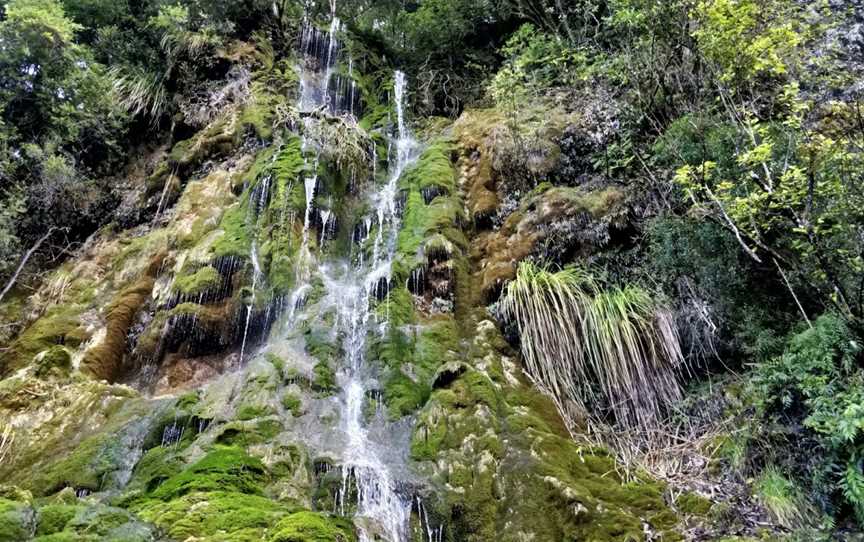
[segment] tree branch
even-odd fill
[[[0,294],[0,303],[5,296],[12,288],[31,257],[36,253],[41,246],[58,228],[52,226],[41,238],[36,241],[25,254],[9,281]]]

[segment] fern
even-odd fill
[[[841,487],[844,497],[852,506],[859,523],[864,524],[864,473],[862,473],[861,462],[857,451],[847,464],[845,472],[841,482]]]

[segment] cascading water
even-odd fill
[[[340,441],[342,485],[336,496],[335,510],[346,515],[353,511],[361,542],[376,540],[403,542],[408,540],[412,509],[417,508],[422,528],[428,531],[428,541],[434,542],[440,539],[442,530],[432,528],[419,500],[409,491],[400,491],[400,483],[391,471],[389,457],[393,451],[370,434],[370,428],[364,424],[364,408],[368,395],[377,393],[376,367],[366,359],[367,335],[387,329],[387,319],[373,318],[373,303],[385,296],[391,280],[391,271],[400,223],[397,202],[398,180],[415,157],[417,145],[407,127],[404,110],[407,82],[404,74],[397,71],[394,76],[395,129],[391,135],[390,147],[395,150],[395,159],[389,159],[390,167],[383,185],[373,186],[365,196],[374,210],[371,217],[364,218],[352,238],[354,257],[347,261],[323,262],[316,266],[309,245],[315,238],[308,233],[317,215],[322,223],[319,246],[323,245],[329,222],[335,219],[328,210],[316,211],[313,203],[318,187],[315,171],[305,178],[306,206],[300,261],[304,267],[297,270],[298,283],[290,302],[288,326],[296,325],[295,319],[313,283],[313,275],[323,283],[325,293],[321,305],[335,312],[335,336],[340,338],[345,356],[339,375],[342,393],[339,399],[340,423],[336,440]],[[341,27],[334,11],[329,29],[326,33],[309,26],[303,30],[301,50],[308,58],[301,66],[301,94],[297,106],[303,120],[301,130],[311,129],[319,111],[350,116],[354,113],[355,87],[337,80],[335,66],[342,48],[336,36]],[[316,170],[320,151],[303,138],[303,149],[312,154]],[[364,256],[365,241],[373,234],[371,253]]]
[[[396,205],[396,189],[398,181],[413,155],[416,144],[405,126],[403,107],[406,82],[404,73],[396,72],[394,83],[397,118],[397,158],[386,184],[374,197],[378,222],[378,231],[372,260],[356,270],[361,287],[353,289],[354,317],[347,320],[346,347],[350,363],[348,383],[345,395],[346,432],[349,440],[343,471],[346,483],[349,476],[354,476],[358,497],[358,515],[374,519],[384,531],[391,542],[400,542],[407,539],[407,531],[411,508],[411,497],[398,494],[387,468],[375,453],[362,422],[362,408],[366,397],[365,364],[367,326],[370,314],[371,294],[382,277],[389,281],[399,224]],[[361,541],[370,539],[368,534],[361,528]],[[383,251],[379,241],[386,235]]]

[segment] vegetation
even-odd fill
[[[502,312],[517,322],[522,343],[522,350],[530,374],[541,387],[552,394],[574,428],[579,420],[592,416],[602,423],[605,411],[610,414],[610,421],[629,427],[650,428],[660,420],[665,409],[682,397],[676,375],[685,362],[679,348],[676,330],[668,312],[654,302],[646,292],[635,287],[603,289],[585,270],[570,268],[555,273],[530,263],[521,263],[515,280],[507,286],[502,305]]]

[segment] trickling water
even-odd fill
[[[264,278],[258,254],[258,247],[256,235],[252,235],[250,246],[250,258],[253,269],[253,274],[250,299],[247,308],[240,354],[239,363],[243,363],[253,311],[255,305],[258,282]],[[249,213],[247,217],[247,223],[253,226],[250,231],[257,232],[261,213],[267,203],[267,198],[271,177],[264,177],[254,191],[250,191],[249,200]]]
[[[323,246],[326,239],[328,233],[328,229],[330,218],[332,213],[329,209],[321,210],[322,225],[319,246]]]

